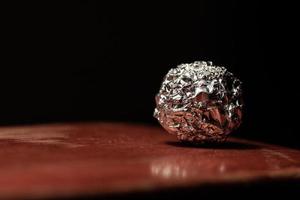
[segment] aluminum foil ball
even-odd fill
[[[176,135],[179,140],[195,143],[208,143],[223,142],[231,132],[240,126],[242,115],[242,98],[241,81],[223,67],[213,65],[212,62],[197,61],[189,64],[182,64],[170,70],[165,77],[160,88],[159,92],[156,96],[156,107],[154,112],[154,116],[169,133]]]

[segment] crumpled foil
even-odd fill
[[[197,61],[189,64],[182,64],[170,70],[165,77],[160,88],[159,92],[156,96],[156,107],[154,112],[154,116],[160,123],[167,132],[176,135],[179,140],[192,142],[194,143],[221,142],[225,141],[228,135],[234,130],[240,126],[242,117],[242,96],[241,81],[237,78],[224,67],[214,66],[212,62]]]

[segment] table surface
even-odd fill
[[[31,198],[45,198],[68,197],[91,195],[100,195],[121,194],[131,192],[152,192],[157,190],[184,187],[201,187],[206,185],[238,183],[243,182],[251,183],[263,180],[300,179],[300,150],[237,139],[231,139],[225,144],[218,146],[191,146],[178,142],[173,136],[168,134],[161,128],[157,126],[138,125],[122,123],[94,123],[78,123],[5,127],[0,127],[0,195],[0,199]]]

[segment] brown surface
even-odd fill
[[[77,123],[79,124],[44,125],[21,127],[10,127],[0,128],[0,155],[1,159],[0,168],[0,198],[19,198],[69,197],[80,195],[98,195],[139,191],[144,192],[155,191],[163,188],[186,187],[194,186],[201,187],[207,184],[221,184],[259,181],[265,179],[275,180],[284,178],[291,179],[300,179],[300,151],[287,148],[240,140],[232,139],[225,145],[217,147],[190,147],[177,142],[175,138],[167,134],[159,127],[112,123]]]

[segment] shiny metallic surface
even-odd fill
[[[156,96],[156,107],[154,113],[159,122],[168,132],[177,136],[179,140],[197,143],[223,142],[231,132],[240,126],[242,117],[242,96],[241,81],[224,67],[215,66],[212,62],[198,61],[188,64],[182,64],[170,70],[165,77],[160,88],[159,92]]]

